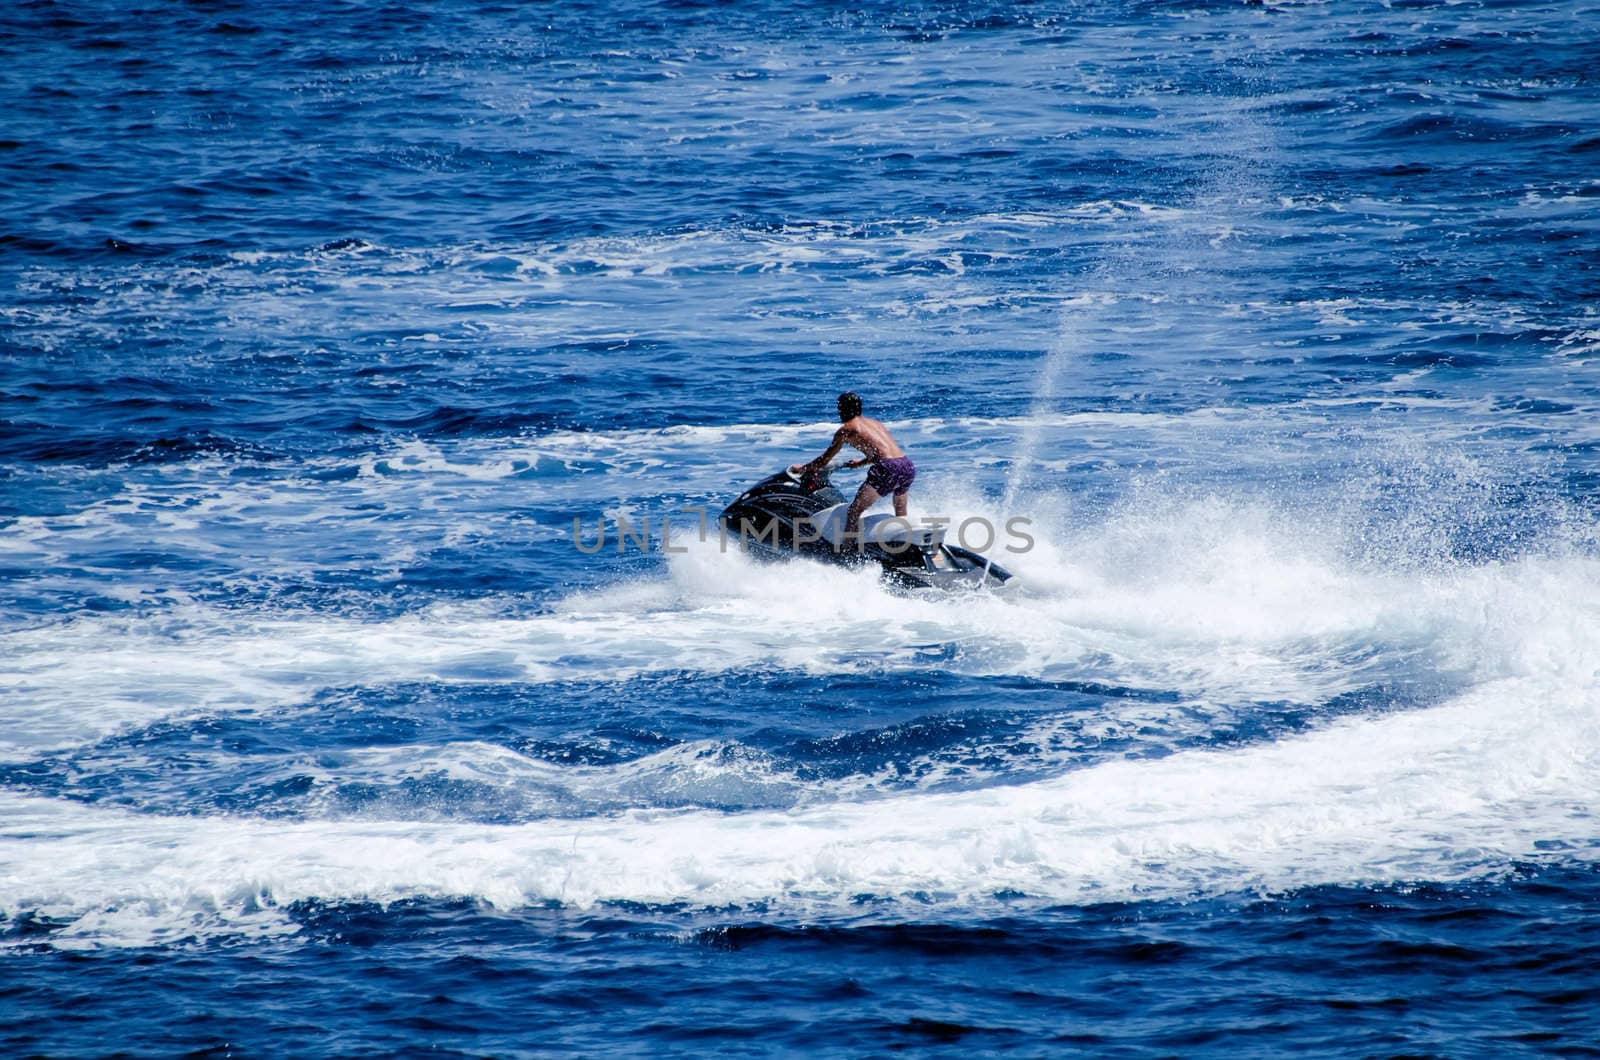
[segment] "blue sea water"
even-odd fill
[[[750,4],[123,2],[16,0],[0,19],[0,1051],[55,1056],[715,1054],[1596,1055],[1600,1045],[1600,7],[1591,0]],[[919,464],[912,515],[1032,521],[1009,591],[961,598],[897,596],[864,571],[753,562],[693,530],[751,482],[826,445],[836,392],[857,389]],[[621,520],[651,527],[651,548],[575,548]]]

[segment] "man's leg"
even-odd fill
[[[880,494],[869,484],[864,482],[858,492],[847,511],[844,531],[846,535],[858,532],[861,514],[879,499]]]
[[[905,519],[907,515],[907,491],[901,491],[894,494],[893,500],[895,515],[899,518]]]

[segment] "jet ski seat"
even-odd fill
[[[893,553],[909,547],[926,548],[936,547],[942,543],[943,528],[917,527],[891,514],[879,514],[862,517],[860,527],[864,539],[868,544],[877,543]],[[822,538],[837,547],[843,544],[844,527],[849,505],[842,503],[818,511],[811,518],[820,529]]]

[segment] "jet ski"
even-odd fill
[[[960,590],[1001,587],[1014,577],[980,553],[945,542],[943,528],[916,527],[892,515],[863,516],[858,540],[846,540],[843,529],[849,503],[829,479],[829,467],[796,474],[786,470],[770,475],[745,491],[720,514],[724,537],[738,542],[747,552],[759,558],[773,559],[797,556],[847,567],[877,565],[890,586],[908,590]]]

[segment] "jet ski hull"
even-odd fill
[[[756,558],[776,560],[797,557],[848,568],[876,566],[887,584],[906,591],[942,590],[961,591],[1004,586],[1014,576],[978,552],[945,543],[939,530],[909,527],[890,516],[874,516],[863,521],[858,541],[846,540],[841,532],[846,501],[823,471],[801,478],[782,471],[752,486],[722,512],[720,520],[725,536]]]

